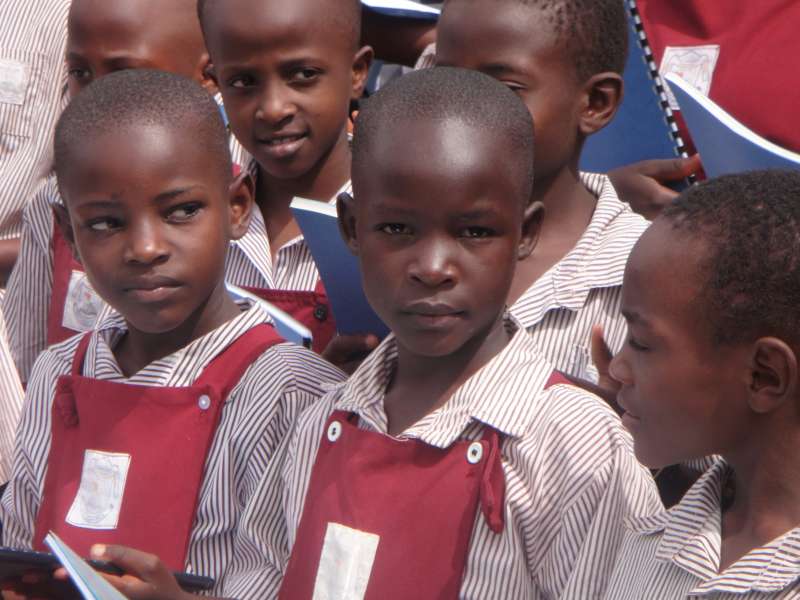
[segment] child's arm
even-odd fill
[[[53,228],[53,216],[50,202],[55,191],[55,180],[51,177],[37,191],[32,200],[25,208],[23,215],[23,231],[19,256],[9,279],[3,305],[3,314],[6,321],[11,351],[24,386],[28,380],[36,357],[46,347],[47,333],[47,318],[52,291],[53,261],[50,245]]]

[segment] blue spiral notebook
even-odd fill
[[[362,4],[373,11],[389,16],[437,21],[440,13],[438,9],[416,2],[409,0],[362,0]]]
[[[340,234],[337,219],[336,207],[322,202],[296,198],[291,205],[293,215],[298,223],[318,269],[331,305],[338,332],[342,334],[373,334],[381,338],[386,336],[389,330],[369,304],[364,293],[358,260],[349,250]]]
[[[587,139],[581,156],[580,170],[603,173],[616,168],[644,160],[675,158],[683,155],[683,143],[678,134],[678,130],[664,90],[663,82],[659,74],[634,1],[625,0],[629,24],[629,52],[624,74],[624,94],[623,101],[611,123]]]
[[[677,101],[694,143],[701,157],[705,173],[710,178],[726,174],[765,168],[800,169],[800,155],[770,142],[749,129],[724,110],[677,75],[669,74],[666,78]]]

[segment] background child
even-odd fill
[[[297,413],[321,395],[321,385],[340,380],[341,373],[305,349],[280,342],[262,308],[234,304],[223,284],[229,240],[244,235],[253,203],[248,175],[233,178],[225,130],[215,101],[194,82],[163,72],[143,70],[115,73],[101,79],[75,98],[58,123],[55,147],[57,180],[66,204],[65,232],[93,287],[117,312],[95,331],[47,349],[35,363],[17,440],[13,477],[2,500],[3,546],[40,548],[43,535],[52,528],[80,553],[87,554],[93,542],[124,542],[160,555],[172,569],[186,569],[215,578],[223,586],[238,527],[249,527],[241,512],[258,498],[252,494],[270,457]]]
[[[372,56],[370,47],[359,47],[361,8],[359,0],[296,0],[290,3],[280,0],[200,0],[198,9],[207,45],[213,61],[215,77],[224,100],[233,133],[253,157],[252,170],[256,179],[256,202],[260,210],[254,213],[253,226],[259,233],[258,244],[239,244],[232,252],[250,255],[250,264],[232,272],[250,288],[304,322],[315,335],[315,349],[323,350],[336,330],[313,258],[288,207],[295,196],[332,203],[339,192],[349,189],[351,159],[347,131],[350,102],[361,97]]]
[[[533,199],[544,203],[545,211],[536,250],[520,263],[508,298],[512,314],[522,322],[550,363],[567,374],[595,381],[598,377],[590,361],[591,326],[601,324],[612,350],[622,347],[626,326],[619,312],[621,284],[627,255],[648,223],[620,201],[606,176],[579,174],[578,165],[584,139],[611,121],[622,97],[622,73],[625,63],[628,31],[624,5],[617,0],[563,0],[551,1],[491,0],[449,0],[444,5],[437,36],[437,64],[476,69],[505,83],[525,102],[535,121],[537,140]]]
[[[354,199],[340,202],[340,218],[351,248],[359,255],[368,299],[393,332],[347,382],[302,414],[293,433],[271,462],[257,492],[265,503],[242,517],[252,525],[237,542],[238,553],[224,593],[232,597],[274,598],[283,577],[282,598],[311,598],[313,589],[323,597],[373,598],[444,597],[517,598],[534,596],[588,598],[601,594],[621,538],[621,518],[655,510],[659,505],[650,474],[637,463],[619,420],[602,401],[574,387],[556,385],[544,391],[553,371],[533,342],[503,310],[516,263],[531,251],[536,236],[538,203],[531,203],[533,128],[527,109],[507,89],[477,72],[436,68],[401,77],[371,98],[357,120],[353,148]],[[111,546],[98,554],[143,575],[146,581],[128,586],[132,596],[170,580],[163,566],[152,569],[152,558]],[[581,564],[591,567],[589,576],[572,576]]]
[[[767,599],[797,597],[800,592],[798,554],[800,535],[800,483],[796,458],[800,449],[798,354],[800,327],[797,299],[800,294],[800,173],[762,171],[720,178],[688,190],[654,222],[635,247],[626,270],[622,308],[629,325],[628,343],[612,363],[611,373],[623,385],[618,400],[627,413],[622,419],[633,434],[637,458],[654,468],[711,455],[722,455],[675,508],[645,519],[632,519],[606,597],[617,600],[646,598],[675,599],[691,595]]]
[[[112,72],[135,68],[148,68],[162,70],[192,78],[212,93],[217,89],[207,73],[208,61],[193,0],[176,0],[166,3],[155,0],[73,0],[69,14],[66,60],[68,65],[70,95],[74,97],[91,82]],[[25,211],[21,253],[10,280],[4,306],[13,356],[23,382],[27,382],[34,360],[47,345],[62,341],[77,332],[91,330],[109,309],[89,284],[80,266],[71,259],[68,245],[54,227],[52,206],[62,204],[56,180],[53,174],[39,189]],[[243,161],[243,151],[237,143],[231,143],[235,161]]]

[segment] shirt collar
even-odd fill
[[[621,286],[626,263],[633,246],[650,223],[632,211],[619,199],[608,177],[600,174],[581,173],[582,184],[597,198],[597,203],[589,225],[573,249],[534,283],[517,301],[511,308],[511,312],[526,328],[530,328],[542,320],[548,311],[561,308],[577,312],[583,307],[592,289]]]
[[[723,486],[730,470],[724,460],[719,458],[692,487],[678,504],[671,509],[649,517],[629,519],[628,525],[633,534],[645,536],[662,534],[656,553],[657,560],[675,564],[702,580],[691,593],[699,596],[723,593],[745,593],[749,592],[774,593],[785,589],[800,578],[800,558],[796,549],[800,546],[800,528],[795,528],[763,547],[753,550],[720,574],[719,569],[721,541],[721,511],[720,500]]]
[[[490,426],[510,437],[521,437],[529,430],[537,415],[544,395],[536,392],[544,389],[553,369],[541,355],[530,337],[512,317],[506,315],[505,324],[513,336],[503,350],[463,384],[444,405],[404,432],[404,436],[419,438],[431,445],[447,449],[472,423],[477,422]],[[391,334],[367,359],[340,390],[336,409],[356,413],[374,428],[385,433],[387,429],[387,421],[383,405],[386,390],[396,367],[397,357],[397,341]],[[520,389],[531,390],[529,399],[520,399]]]

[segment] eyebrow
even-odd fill
[[[625,309],[621,309],[621,313],[625,319],[629,323],[636,323],[646,327],[650,327],[651,326],[650,322],[639,313],[635,311]]]
[[[158,203],[166,202],[195,190],[204,189],[204,186],[198,185],[177,188],[160,193],[155,197],[155,201]]]

